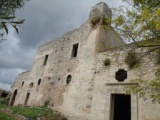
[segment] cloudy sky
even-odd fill
[[[106,2],[109,6],[110,7],[115,7],[121,4],[121,0],[31,0],[28,2],[26,2],[24,8],[16,12],[17,19],[25,19],[25,23],[19,29],[20,33],[18,35],[16,32],[13,28],[9,27],[9,35],[6,36],[7,40],[5,42],[1,43],[0,44],[0,89],[10,90],[10,85],[12,85],[15,80],[17,75],[27,70],[31,69],[31,68],[37,48],[42,44],[48,41],[49,41],[53,40],[62,35],[68,31],[78,27],[85,22],[88,18],[89,13],[92,6],[93,6],[99,2]]]

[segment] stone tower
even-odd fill
[[[62,113],[70,120],[159,120],[160,118],[159,110],[160,106],[159,104],[151,105],[149,99],[146,103],[135,95],[125,95],[124,86],[131,85],[136,85],[139,83],[131,83],[131,80],[137,78],[143,74],[145,79],[153,78],[155,70],[157,66],[154,66],[154,59],[150,60],[151,66],[145,63],[149,58],[143,58],[143,62],[139,68],[139,69],[130,70],[126,63],[124,61],[128,51],[133,47],[131,45],[126,45],[114,29],[110,25],[112,16],[110,8],[105,3],[101,2],[94,6],[91,11],[89,16],[89,20],[78,28],[71,31],[59,38],[43,45],[38,48],[31,70],[18,75],[11,90],[10,105],[33,106],[42,106],[47,101],[49,101],[49,107]],[[123,80],[119,80],[117,73],[123,76],[124,74],[122,71],[126,72]],[[110,60],[110,64],[105,67],[104,62],[106,58]],[[133,46],[134,50],[139,51],[143,50],[137,49]],[[152,108],[159,112],[153,112]],[[150,58],[154,58],[151,54]]]

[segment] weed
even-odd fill
[[[128,53],[125,59],[125,63],[128,64],[129,68],[133,68],[138,62],[139,64],[139,60],[137,56],[134,51],[130,50],[129,52],[128,50]]]
[[[104,65],[107,66],[111,64],[111,62],[109,58],[106,58],[103,62]]]

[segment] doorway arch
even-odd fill
[[[17,91],[18,93],[17,89],[16,89],[13,94],[12,97],[10,104],[10,106],[13,106],[17,95]]]

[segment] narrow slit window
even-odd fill
[[[78,43],[73,45],[71,57],[77,57],[78,49]]]
[[[38,82],[38,87],[41,83],[41,79],[39,79]]]
[[[72,76],[70,75],[68,75],[66,79],[66,84],[69,84],[71,82]]]
[[[21,86],[25,85],[24,84],[24,81],[23,81]]]
[[[43,65],[46,65],[47,64],[48,56],[50,55],[45,55],[45,57]]]

